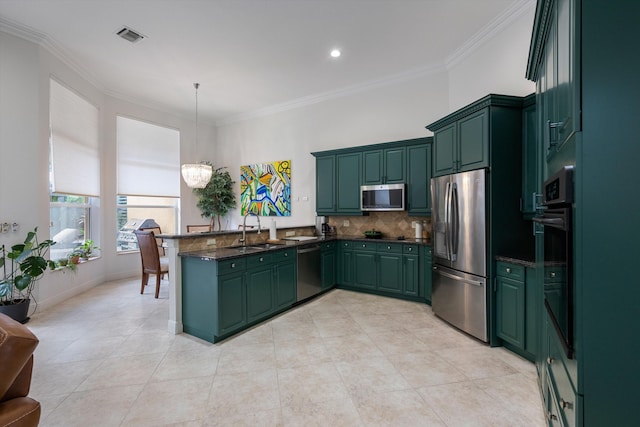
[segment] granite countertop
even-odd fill
[[[259,243],[253,245],[248,244],[245,250],[239,246],[214,248],[196,251],[181,252],[177,254],[182,257],[191,257],[202,258],[212,260],[219,260],[235,258],[272,251],[274,251],[316,243],[330,241],[345,240],[364,241],[380,243],[400,243],[419,244],[427,246],[432,245],[429,239],[418,239],[414,238],[402,240],[394,239],[369,239],[359,235],[355,236],[348,236],[326,235],[313,240],[305,240],[301,241],[289,240],[280,240],[276,242]]]
[[[516,265],[520,265],[526,267],[535,268],[536,264],[534,254],[517,254],[519,255],[507,256],[503,256],[499,255],[495,257],[495,261],[508,262]]]

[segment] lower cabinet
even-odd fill
[[[354,285],[354,273],[353,250],[353,242],[349,241],[340,241],[337,243],[338,247],[338,261],[337,284],[348,286]]]
[[[216,342],[251,325],[267,318],[280,311],[290,307],[296,302],[296,282],[297,278],[296,249],[292,248],[260,254],[218,261],[206,258],[182,257],[182,316],[183,328],[185,332],[211,342]]]
[[[403,287],[401,292],[405,295],[417,297],[421,296],[420,287],[421,283],[420,276],[420,266],[419,245],[403,245],[402,270],[403,275],[402,280]]]
[[[422,296],[424,297],[428,304],[431,304],[432,284],[432,247],[424,247],[422,259],[423,263],[422,274],[422,285],[423,291]]]
[[[337,260],[336,257],[336,242],[334,241],[321,243],[321,282],[322,290],[331,289],[336,283]]]
[[[495,291],[496,301],[496,335],[502,339],[505,346],[517,352],[530,360],[534,361],[539,351],[540,333],[540,319],[539,315],[541,308],[540,300],[541,294],[537,288],[536,274],[535,268],[499,261],[496,265]]]

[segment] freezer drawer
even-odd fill
[[[432,307],[433,311],[436,315],[454,326],[483,341],[488,342],[486,305],[487,293],[486,278],[473,275],[450,269],[436,264],[433,268]]]

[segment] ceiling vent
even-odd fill
[[[140,34],[140,33],[133,30],[127,27],[123,27],[123,28],[119,30],[116,34],[122,38],[132,43],[136,43],[146,37]]]

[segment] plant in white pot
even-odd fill
[[[56,243],[49,239],[39,242],[36,227],[33,231],[29,231],[23,243],[13,245],[10,251],[6,250],[3,244],[0,250],[0,312],[8,315],[17,321],[24,323],[28,320],[27,314],[33,291],[36,283],[44,274],[47,269],[56,269],[56,262],[45,259],[50,247]]]

